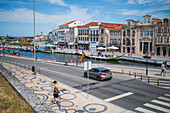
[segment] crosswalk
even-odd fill
[[[161,112],[166,113],[170,113],[170,94],[166,94],[163,96],[161,96],[156,99],[154,99],[150,102],[149,103],[145,103],[142,107],[139,107],[135,108],[136,113],[137,112],[146,113],[160,113]]]

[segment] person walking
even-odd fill
[[[165,61],[165,65],[164,72],[164,76],[166,76],[166,71],[168,67],[167,66],[167,61]]]
[[[57,81],[55,81],[53,82],[54,86],[53,91],[54,100],[54,104],[56,104],[56,101],[57,99],[60,104],[59,95],[60,91],[59,90],[59,86],[57,85]]]
[[[163,62],[163,64],[161,66],[161,76],[165,76],[165,62]]]

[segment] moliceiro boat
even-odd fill
[[[19,56],[20,55],[18,50],[17,52],[9,50],[9,54],[11,55],[15,55]]]
[[[101,60],[108,61],[118,61],[122,56],[123,58],[123,55],[117,56],[113,56],[113,57],[101,55],[102,56],[94,56],[86,54],[83,52],[82,55],[83,56],[86,58],[91,59]]]

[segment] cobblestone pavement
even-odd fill
[[[54,104],[52,103],[53,97],[52,93],[53,93],[53,80],[41,74],[33,75],[31,71],[26,69],[24,69],[15,65],[10,64],[6,63],[3,63],[3,66],[7,69],[20,81],[24,84],[30,89],[31,89],[34,94],[35,94],[47,104],[53,110],[58,113],[82,113],[80,112],[91,113],[121,113],[125,112],[128,113],[132,112],[120,107],[110,103],[108,103],[98,98],[78,90],[73,88],[58,81],[58,84],[61,90],[60,96],[61,102],[61,104],[57,103],[58,104]],[[28,104],[32,104],[34,103],[30,103]]]

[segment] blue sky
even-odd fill
[[[170,18],[170,0],[35,0],[36,14],[36,35],[42,33],[46,34],[56,28],[60,25],[73,20],[77,20],[81,21],[85,24],[92,21],[101,22],[124,23],[126,23],[127,19],[141,20],[145,14],[153,15],[151,16],[163,19],[164,18]],[[0,36],[3,36],[7,34],[10,36],[33,36],[33,4],[33,0],[0,0]]]

